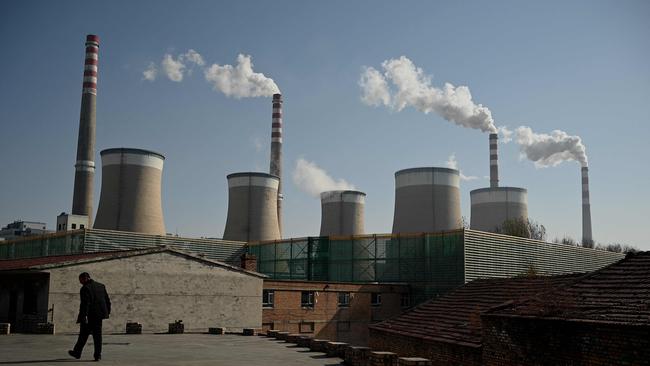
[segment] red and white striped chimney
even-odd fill
[[[99,44],[99,37],[95,35],[87,35],[85,46],[85,58],[82,89],[82,96],[78,137],[77,155],[76,156],[72,214],[88,216],[88,227],[92,224],[93,186],[95,166],[94,158],[96,117],[96,104]]]
[[[282,202],[283,198],[282,191],[282,124],[282,106],[283,102],[281,94],[273,94],[272,105],[272,124],[271,145],[270,168],[270,174],[277,176],[280,178],[278,189],[277,206],[277,210],[278,222],[280,230],[280,236],[282,236]]]
[[[591,219],[590,206],[589,183],[588,172],[588,167],[584,166],[581,169],[582,191],[582,243],[590,246],[593,244],[592,231]]]
[[[495,133],[491,133],[489,136],[490,160],[490,187],[495,188],[499,186],[498,171],[498,135]]]

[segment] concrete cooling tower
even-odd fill
[[[114,148],[101,151],[102,165],[102,179],[100,199],[94,228],[166,235],[161,202],[161,184],[164,156],[158,153],[145,150],[129,148]]]
[[[528,217],[527,190],[523,188],[509,187],[497,187],[493,188],[483,188],[474,190],[470,192],[471,206],[470,228],[472,229],[490,232],[495,232],[507,220],[518,219],[522,219],[526,220]]]
[[[277,210],[279,177],[265,173],[249,172],[231,174],[227,176],[229,191],[228,211],[226,224],[223,236],[223,240],[248,241],[276,240],[281,238],[280,233]]]
[[[489,138],[490,156],[490,188],[483,188],[470,191],[471,207],[470,229],[492,232],[496,232],[503,224],[506,220],[519,219],[528,219],[527,190],[523,188],[511,187],[499,187],[498,166],[498,134],[490,134]]]
[[[459,184],[460,178],[458,170],[446,168],[428,167],[401,170],[395,173],[395,206],[393,228],[393,234],[406,233],[435,232],[462,228],[461,217]]]
[[[320,236],[344,236],[361,235],[365,233],[364,219],[365,193],[359,191],[347,190],[336,190],[321,192],[321,200],[322,210]]]

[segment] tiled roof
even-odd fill
[[[399,316],[370,326],[372,329],[417,338],[423,340],[449,342],[470,346],[481,346],[481,324],[480,313],[506,302],[529,297],[542,292],[547,292],[577,279],[581,274],[570,275],[543,277],[530,277],[499,279],[481,279],[473,281],[440,298],[431,300]]]
[[[492,309],[488,314],[564,319],[646,325],[650,325],[650,251],[628,255],[625,259],[590,274],[570,285],[559,289],[550,296],[538,297]]]

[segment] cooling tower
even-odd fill
[[[282,203],[283,199],[282,190],[282,125],[283,121],[282,116],[282,106],[283,102],[281,94],[273,94],[272,107],[272,125],[271,144],[270,167],[270,174],[278,177],[279,181],[277,191],[277,212],[279,232],[281,238],[282,230]]]
[[[392,233],[407,233],[434,232],[457,229],[462,227],[461,218],[459,184],[459,171],[454,169],[431,167],[425,167],[401,170],[395,173],[395,207]]]
[[[523,188],[511,187],[499,187],[498,168],[498,134],[489,134],[490,168],[490,188],[483,188],[470,191],[471,207],[470,228],[472,229],[490,232],[495,232],[500,228],[506,220],[521,219],[528,220],[527,190]]]
[[[359,191],[345,190],[336,190],[321,193],[321,200],[322,210],[320,236],[342,236],[361,235],[365,233],[364,220],[365,193]]]
[[[93,187],[95,164],[94,159],[96,116],[96,105],[97,83],[99,36],[87,34],[85,46],[85,58],[82,89],[82,95],[76,159],[72,209],[71,214],[76,215],[88,216],[88,224],[92,223]]]
[[[158,153],[145,150],[129,148],[113,148],[101,151],[102,165],[102,179],[100,199],[94,228],[147,233],[161,235],[166,233],[163,217],[161,201],[161,184],[164,156]]]
[[[593,244],[592,233],[591,218],[590,207],[589,184],[588,171],[588,167],[581,167],[582,187],[582,244]]]
[[[227,175],[229,191],[228,212],[223,240],[248,241],[276,240],[281,238],[280,234],[277,211],[279,177],[264,173],[246,172]]]
[[[471,229],[492,232],[496,232],[506,220],[519,219],[528,219],[527,190],[523,188],[511,187],[498,187],[494,188],[483,188],[474,190],[470,192],[471,206],[471,212],[470,225]]]

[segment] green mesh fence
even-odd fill
[[[257,257],[258,271],[274,279],[314,281],[367,283],[372,282],[387,282],[408,283],[412,285],[417,299],[420,295],[430,297],[464,283],[463,232],[459,230],[454,232],[403,236],[379,235],[335,238],[321,237],[311,237],[270,242],[251,243],[247,250]]]
[[[5,259],[15,259],[35,257],[81,253],[83,251],[84,237],[84,230],[78,231],[68,232],[61,234],[53,234],[5,242],[0,242],[0,260]]]

